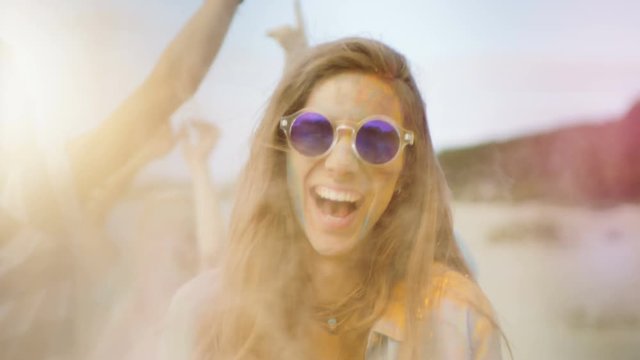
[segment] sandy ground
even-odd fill
[[[493,303],[516,360],[541,359],[602,359],[615,360],[640,359],[640,206],[627,205],[606,209],[587,209],[534,204],[454,203],[455,228],[474,255],[478,270],[479,282]]]

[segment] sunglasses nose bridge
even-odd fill
[[[353,150],[353,137],[356,131],[353,127],[346,125],[339,125],[335,127],[334,143],[330,149],[328,150],[325,161],[325,167],[336,176],[346,176],[355,173],[358,168],[358,163],[357,156]],[[350,133],[349,138],[340,138],[340,133]]]
[[[337,126],[335,131],[337,137],[342,131],[342,133],[346,132],[350,132],[350,134],[352,137],[355,133],[355,129],[351,126],[343,124],[341,124]]]
[[[344,124],[340,124],[335,127],[334,144],[334,146],[338,144],[341,140],[340,135],[341,133],[346,134],[344,135],[349,134],[349,138],[345,139],[350,145],[349,147],[353,148],[353,145],[354,137],[356,133],[356,129],[353,127],[349,125]]]

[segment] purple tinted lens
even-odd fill
[[[399,150],[400,139],[398,134],[393,126],[389,122],[382,120],[372,120],[365,123],[359,130],[356,136],[356,148],[361,158],[364,160],[374,164],[383,164],[393,159]]]
[[[295,149],[302,154],[308,156],[317,156],[326,152],[330,147],[333,142],[333,128],[330,122],[321,114],[310,112],[306,112],[299,115],[294,121],[290,130],[290,142]]]

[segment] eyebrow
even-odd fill
[[[358,123],[362,122],[364,120],[374,118],[378,116],[391,121],[398,126],[402,127],[403,125],[402,117],[399,119],[393,116],[383,113],[370,113],[363,116],[350,116],[346,119],[351,122]],[[317,113],[326,117],[329,121],[337,123],[344,123],[344,120],[335,120],[340,117],[335,115],[329,112],[324,112],[312,107],[304,107],[292,114],[306,112],[312,112]],[[289,114],[284,116],[290,116]]]

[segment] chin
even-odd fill
[[[334,236],[323,234],[324,235],[307,234],[311,247],[317,255],[324,257],[343,257],[352,254],[357,246],[358,240],[355,235],[351,236]]]

